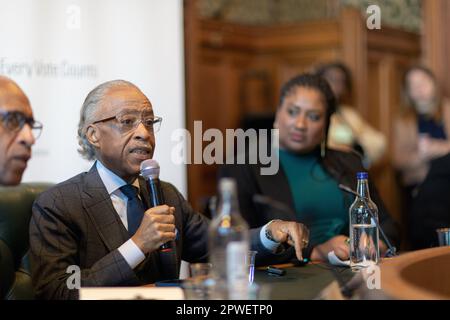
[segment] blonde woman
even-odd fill
[[[321,77],[325,78],[330,85],[336,98],[337,105],[336,111],[331,118],[328,139],[328,143],[329,147],[346,151],[354,150],[360,153],[363,157],[363,162],[366,168],[378,161],[384,154],[386,149],[386,139],[384,135],[369,124],[349,102],[351,94],[352,88],[351,74],[348,68],[342,63],[338,62],[327,64],[318,68],[317,73]]]
[[[450,190],[450,142],[449,138],[450,130],[450,101],[440,95],[434,74],[427,68],[420,66],[414,66],[407,70],[404,77],[404,87],[405,107],[402,114],[395,120],[393,164],[399,170],[406,195],[405,203],[409,229],[409,238],[413,248],[424,248],[437,244],[435,229],[441,227],[448,227],[450,223],[450,194],[447,190]]]

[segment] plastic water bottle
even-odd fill
[[[380,253],[379,252],[379,235],[374,218],[378,220],[378,211],[377,207],[370,197],[368,182],[368,172],[357,172],[357,191],[358,195],[349,210],[350,218],[350,265],[353,271],[357,271],[379,262]]]
[[[216,282],[217,290],[217,294],[223,294],[217,298],[230,299],[247,299],[249,282],[246,264],[246,259],[249,248],[249,230],[248,225],[242,217],[240,213],[238,204],[235,180],[230,178],[222,178],[219,183],[219,199],[216,217],[212,220],[209,230],[209,243],[210,261],[212,264],[212,273]]]

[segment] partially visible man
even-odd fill
[[[29,100],[19,86],[12,80],[4,76],[0,76],[0,186],[9,186],[18,185],[21,181],[24,171],[31,156],[31,149],[39,135],[42,128],[41,124],[34,120],[32,111]],[[11,235],[10,222],[14,221],[15,224],[21,221],[25,227],[28,222],[28,218],[21,219],[20,217],[16,219],[14,212],[4,211],[0,212],[0,231],[1,235],[0,242],[0,258],[2,270],[0,270],[0,298],[15,299],[29,298],[28,293],[29,286],[26,280],[29,276],[27,266],[22,271],[23,264],[20,265],[20,278],[18,274],[17,278],[22,280],[12,282],[9,280],[15,278],[14,272],[18,271],[16,263],[21,260],[24,262],[23,252],[17,254],[25,248],[17,249],[18,245],[14,246],[10,238],[26,238],[25,235],[17,235],[17,231],[22,229],[17,227]]]
[[[26,95],[16,83],[7,77],[0,76],[0,185],[16,185],[20,183],[23,173],[27,166],[27,163],[31,156],[31,149],[42,129],[42,124],[34,120],[30,103]]]
[[[209,222],[204,216],[195,212],[174,186],[162,181],[162,190],[166,204],[145,211],[141,202],[149,193],[139,175],[141,162],[153,156],[155,145],[155,133],[161,123],[161,118],[154,116],[151,101],[134,85],[121,79],[101,84],[89,93],[82,107],[78,132],[82,155],[91,160],[97,160],[89,172],[80,174],[43,193],[34,203],[30,231],[32,274],[37,297],[47,299],[72,299],[78,297],[78,290],[69,288],[70,266],[78,266],[81,271],[80,278],[82,286],[134,286],[169,278],[178,278],[177,271],[167,275],[167,265],[162,262],[158,249],[163,243],[175,241],[176,261],[179,267],[181,259],[190,262],[207,260],[207,230]],[[295,246],[298,259],[302,258],[303,229],[301,223],[276,221],[269,225],[251,232],[251,244],[260,256],[272,257],[282,241]]]

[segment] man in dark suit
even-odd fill
[[[32,274],[37,297],[47,299],[72,299],[78,297],[78,290],[70,286],[68,268],[75,266],[81,269],[81,286],[135,286],[159,280],[178,277],[178,268],[173,269],[164,263],[158,249],[166,242],[175,241],[175,257],[178,267],[181,259],[191,262],[207,260],[207,237],[208,219],[195,212],[173,185],[162,182],[162,190],[166,204],[143,211],[141,200],[148,192],[138,177],[141,161],[152,158],[155,145],[154,133],[162,120],[154,116],[151,103],[136,86],[126,81],[118,80],[101,84],[89,93],[82,107],[78,132],[82,156],[96,161],[89,172],[80,174],[54,187],[41,195],[34,204],[30,230]],[[298,258],[302,258],[302,226],[294,222],[278,221],[262,229],[251,230],[251,243],[261,256],[272,255],[279,243],[286,242],[295,246]],[[274,241],[269,240],[266,235],[272,236]]]
[[[12,186],[20,184],[24,172],[31,157],[31,150],[42,129],[42,124],[34,120],[33,114],[29,100],[21,88],[13,80],[0,75],[0,186]],[[29,287],[29,270],[27,261],[26,248],[21,248],[21,241],[26,242],[26,234],[22,234],[17,230],[23,230],[20,226],[11,231],[11,222],[15,226],[26,225],[28,217],[21,219],[21,217],[16,218],[15,212],[10,212],[3,209],[0,213],[0,299],[11,299],[28,297]],[[20,267],[16,264],[20,263]]]

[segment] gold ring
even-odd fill
[[[307,247],[309,243],[309,241],[305,239],[302,239],[302,243],[303,247]]]

